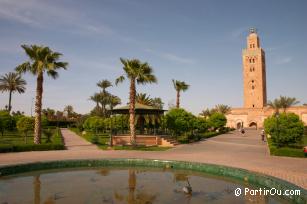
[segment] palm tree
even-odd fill
[[[287,108],[289,108],[291,106],[298,104],[299,102],[295,97],[291,98],[293,97],[280,96],[279,98],[275,99],[273,100],[275,101],[268,101],[268,103],[267,105],[275,110],[275,114],[278,114],[279,110],[279,109],[283,109],[283,112],[285,112]]]
[[[275,114],[278,114],[279,113],[279,109],[281,108],[280,100],[279,99],[275,99],[272,101],[268,101],[267,105],[269,105],[267,106],[273,109],[274,109]]]
[[[108,97],[108,105],[110,106],[110,110],[112,111],[114,107],[120,104],[121,104],[121,99],[117,96],[109,94],[111,95]]]
[[[153,98],[152,101],[152,106],[159,109],[163,109],[163,107],[164,103],[163,103],[161,98],[159,97],[155,97],[157,98]]]
[[[0,91],[4,92],[7,91],[9,92],[9,98],[8,111],[10,112],[12,108],[11,103],[12,97],[12,93],[17,92],[20,94],[25,92],[26,88],[25,89],[26,81],[23,79],[22,79],[20,75],[16,73],[12,72],[10,72],[0,77]]]
[[[230,112],[231,111],[231,107],[227,105],[221,104],[217,104],[219,105],[216,105],[214,109],[218,112],[224,114],[226,114]]]
[[[110,81],[106,80],[102,80],[98,82],[97,85],[99,87],[103,89],[101,90],[105,93],[107,88],[112,86],[112,83]]]
[[[296,105],[300,102],[294,97],[280,96],[280,100],[279,98],[281,107],[283,110],[283,112],[285,112],[287,108],[291,107],[292,106]]]
[[[145,93],[137,93],[136,98],[136,102],[140,104],[151,106],[152,106],[153,101],[151,97],[150,99],[150,95],[148,95]]]
[[[158,81],[157,80],[154,74],[153,76],[153,71],[149,64],[146,62],[144,63],[137,59],[130,59],[132,60],[120,58],[121,63],[124,65],[123,69],[125,73],[126,76],[123,75],[116,79],[116,85],[121,82],[125,81],[125,77],[130,80],[129,102],[129,118],[131,137],[131,144],[135,145],[136,140],[135,125],[135,114],[136,84],[156,83]]]
[[[67,112],[67,117],[70,118],[73,112],[74,112],[73,107],[74,106],[68,105],[64,108],[64,112]]]
[[[176,102],[176,108],[179,108],[180,106],[180,91],[184,91],[183,92],[187,90],[189,87],[190,86],[183,81],[173,80],[175,79],[173,79],[172,81],[175,89],[177,93]]]
[[[60,62],[59,60],[62,54],[57,52],[54,52],[48,47],[33,45],[22,45],[21,47],[23,48],[26,54],[30,60],[23,63],[16,67],[16,71],[19,73],[24,73],[29,72],[36,76],[37,76],[36,98],[35,105],[35,117],[34,140],[34,144],[41,144],[41,135],[42,131],[41,124],[42,97],[43,93],[43,85],[44,73],[46,72],[48,76],[52,77],[54,79],[58,78],[58,74],[57,70],[62,68],[65,69],[67,68],[68,64],[67,62]]]
[[[202,111],[199,115],[205,117],[203,118],[207,118],[211,116],[212,114],[212,110],[211,110],[207,108],[203,110]]]
[[[112,86],[112,83],[110,81],[106,80],[102,80],[98,82],[97,85],[98,87],[102,88],[102,92],[101,97],[102,97],[101,99],[105,98],[106,96],[107,94],[108,96],[106,89]],[[106,115],[106,100],[101,100],[102,110],[104,118]]]
[[[95,93],[94,95],[90,96],[90,100],[91,100],[96,103],[96,108],[98,109],[101,107],[99,105],[100,97],[99,93]]]

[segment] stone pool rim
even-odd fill
[[[268,189],[274,188],[278,190],[300,190],[301,194],[300,196],[286,196],[287,198],[296,203],[307,203],[307,190],[294,184],[284,180],[271,176],[243,169],[214,164],[182,161],[170,160],[146,159],[116,158],[118,159],[84,159],[72,160],[48,161],[34,162],[0,166],[0,177],[29,172],[34,171],[45,170],[86,167],[90,168],[97,167],[150,167],[166,169],[190,170],[209,174],[219,176],[226,178],[231,178],[241,182],[259,186]]]

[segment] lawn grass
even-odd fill
[[[58,150],[65,149],[63,142],[63,139],[61,133],[58,129],[53,129],[50,131],[53,131],[50,143],[47,143],[47,137],[43,134],[42,133],[41,144],[38,145],[34,144],[33,132],[29,132],[27,136],[27,142],[25,142],[25,138],[23,134],[22,134],[17,131],[8,131],[4,132],[4,136],[0,135],[0,152],[11,152],[32,151],[53,150]]]
[[[306,146],[307,146],[307,135],[304,135],[302,141],[302,143],[294,145],[299,147],[297,148],[291,147],[282,147],[278,148],[272,141],[270,138],[267,139],[269,148],[270,150],[270,154],[275,156],[279,156],[296,157],[305,157],[303,150],[303,147]],[[299,148],[300,147],[301,145],[301,148]]]
[[[169,149],[173,147],[168,147],[150,146],[135,146],[137,147],[129,146],[113,146],[111,149],[108,144],[110,139],[110,137],[108,133],[99,133],[97,134],[98,138],[96,145],[101,149],[104,150],[111,150],[109,149],[117,150],[130,150],[149,151],[164,151]],[[82,134],[79,129],[75,128],[70,128],[70,130],[74,132],[88,141],[92,143],[93,143],[93,138],[95,134],[96,133],[87,131],[86,134]]]

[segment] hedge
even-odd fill
[[[66,147],[62,144],[25,144],[11,145],[5,144],[0,144],[0,153],[11,152],[15,152],[32,151],[39,151],[56,150],[64,150],[65,148]]]

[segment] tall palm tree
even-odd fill
[[[102,90],[102,91],[100,95],[101,95],[101,101],[102,111],[104,118],[106,115],[106,100],[102,100],[104,99],[108,96],[108,92],[105,90],[113,85],[112,84],[109,80],[104,79],[106,80],[102,80],[97,83],[97,86],[103,89]]]
[[[226,114],[230,112],[231,111],[231,107],[227,105],[221,104],[217,104],[219,105],[216,105],[214,109],[218,112],[224,114]]]
[[[123,75],[116,79],[116,85],[121,82],[125,81],[125,77],[130,80],[129,97],[129,118],[131,137],[131,142],[134,146],[136,144],[135,121],[135,109],[136,87],[136,83],[139,84],[155,83],[158,81],[157,80],[154,74],[153,76],[153,71],[149,64],[146,62],[144,63],[137,59],[130,59],[132,60],[120,58],[121,63],[124,65],[123,69],[125,73],[125,76]]]
[[[20,94],[25,92],[26,88],[25,89],[26,82],[19,74],[12,72],[10,72],[6,74],[1,76],[0,79],[0,91],[5,92],[5,91],[9,92],[9,98],[8,111],[10,112],[12,108],[11,103],[12,97],[12,93],[17,92]]]
[[[26,54],[30,60],[23,63],[16,67],[16,71],[19,73],[24,73],[29,72],[36,76],[37,76],[36,98],[35,105],[35,117],[34,140],[34,144],[41,144],[41,136],[42,132],[41,123],[42,98],[43,94],[43,87],[44,73],[46,72],[48,76],[52,77],[54,79],[58,78],[58,74],[57,70],[61,68],[66,69],[69,63],[59,61],[62,54],[57,52],[53,52],[49,47],[33,45],[22,45],[21,47],[23,48]]]
[[[177,93],[176,102],[176,108],[179,108],[180,106],[180,92],[183,91],[183,92],[187,90],[189,87],[190,86],[183,81],[173,80],[175,79],[173,79],[172,81],[175,89]]]

